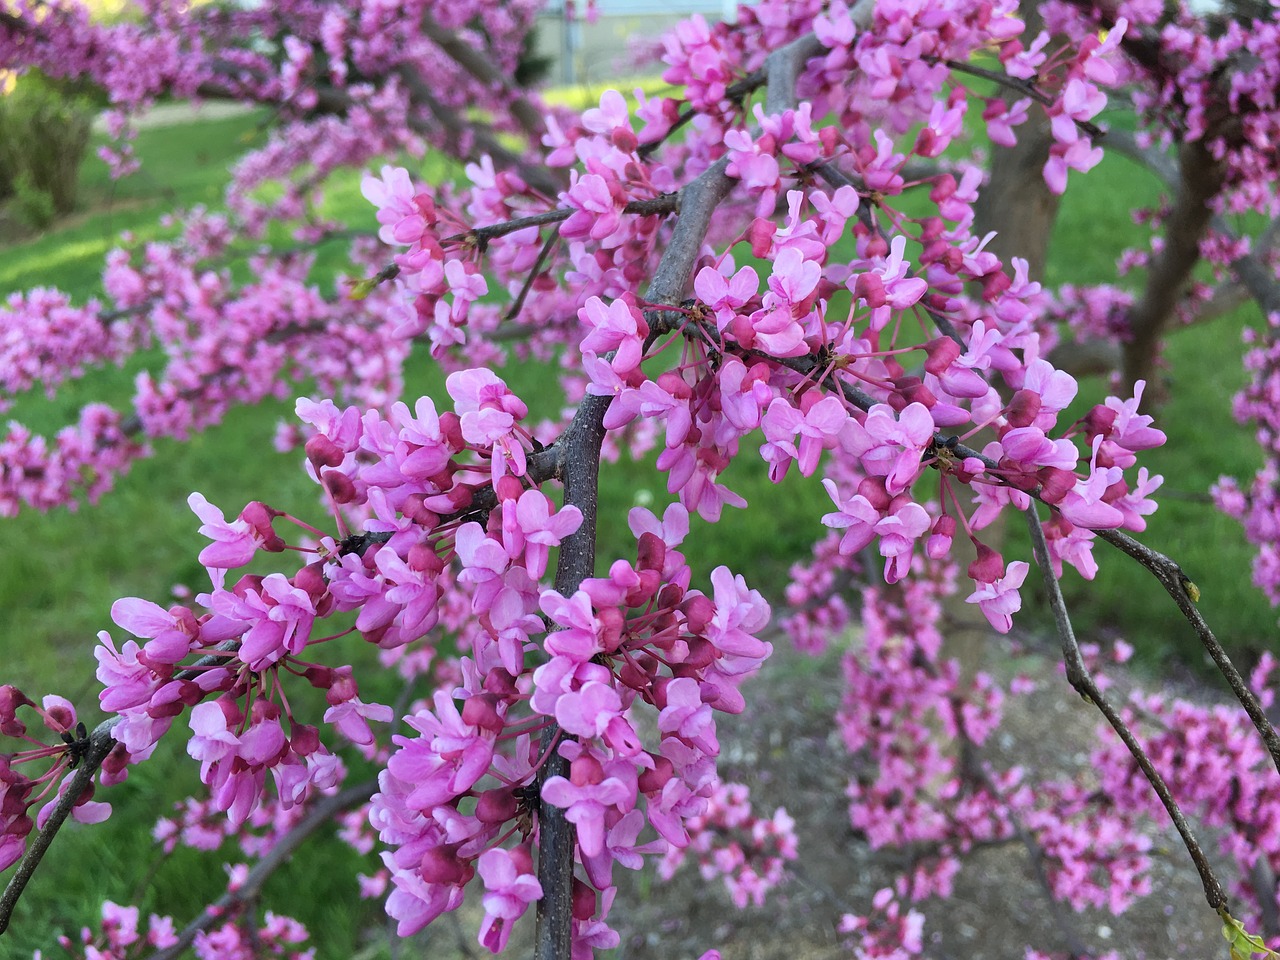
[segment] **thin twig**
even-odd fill
[[[1062,649],[1068,681],[1081,696],[1096,706],[1119,736],[1155,791],[1178,832],[1199,874],[1207,903],[1216,912],[1227,908],[1227,897],[1191,828],[1163,778],[1121,716],[1094,681],[1083,659],[1048,552],[1036,505],[1032,504],[1025,510],[1035,559],[1040,568]]]
[[[984,68],[961,61],[926,55],[921,57],[922,61],[931,64],[941,64],[956,72],[986,79],[1029,98],[1045,106],[1051,106],[1055,99],[1038,88],[1034,80],[1011,77],[1005,73]],[[1076,126],[1094,139],[1104,139],[1108,132],[1090,121],[1073,120]]]
[[[1117,530],[1097,530],[1096,534],[1136,560],[1158,580],[1194,629],[1202,645],[1226,680],[1236,698],[1242,704],[1269,752],[1278,772],[1280,772],[1280,738],[1257,697],[1250,688],[1233,663],[1196,606],[1190,592],[1198,593],[1198,589],[1174,560]]]
[[[552,232],[547,237],[530,271],[517,296],[503,318],[503,323],[509,323],[517,318],[534,283],[543,270],[544,266],[559,238],[559,233]]]

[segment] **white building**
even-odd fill
[[[577,19],[569,23],[564,16],[564,0],[550,0],[538,20],[538,52],[554,58],[553,83],[599,83],[653,71],[633,62],[634,43],[658,38],[670,26],[694,13],[700,14],[709,21],[735,19],[740,0],[596,0],[597,20],[589,25],[582,20],[588,0],[576,0]]]

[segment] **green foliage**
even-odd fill
[[[1230,960],[1250,960],[1259,955],[1265,960],[1280,960],[1280,955],[1269,949],[1261,936],[1247,931],[1242,922],[1231,916],[1224,908],[1220,908],[1219,913],[1224,922],[1222,933],[1229,945]]]
[[[58,217],[54,199],[51,194],[37,186],[29,171],[21,170],[12,183],[13,202],[17,219],[20,223],[34,230],[42,230],[50,225]]]
[[[42,230],[56,217],[70,213],[76,205],[79,169],[88,147],[93,110],[91,102],[77,94],[68,94],[39,74],[31,73],[20,77],[12,91],[0,98],[0,196],[16,195],[19,217],[30,226]]]

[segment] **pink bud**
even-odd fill
[[[753,255],[758,258],[764,258],[769,253],[774,235],[777,229],[777,224],[770,220],[756,218],[747,230],[747,239],[751,246]]]
[[[502,667],[495,667],[486,674],[483,684],[483,689],[487,692],[499,697],[508,698],[516,695],[518,691],[514,677]]]
[[[704,595],[699,594],[685,600],[680,606],[681,612],[685,615],[690,633],[701,635],[716,613],[716,609],[712,600]]]
[[[309,756],[319,749],[320,741],[318,729],[314,725],[294,723],[291,728],[291,734],[289,740],[293,752],[303,757]]]
[[[509,474],[503,476],[494,487],[496,497],[501,502],[518,500],[524,491],[524,487],[518,478]]]
[[[1040,411],[1042,404],[1040,396],[1032,390],[1022,389],[1015,393],[1006,411],[1006,418],[1013,427],[1025,427],[1033,424]]]
[[[960,345],[949,337],[941,336],[923,345],[928,357],[924,365],[926,371],[938,377],[943,376],[962,352]]]
[[[605,778],[602,766],[593,756],[584,753],[572,761],[570,780],[574,785],[579,787],[601,783]]]
[[[349,503],[355,500],[357,496],[355,485],[349,477],[335,470],[328,470],[322,476],[322,483],[336,502],[341,503]]]
[[[926,544],[926,554],[933,559],[940,559],[946,556],[950,551],[955,531],[957,526],[955,518],[947,513],[939,516],[933,525],[932,532]]]
[[[56,703],[44,711],[46,716],[46,725],[56,732],[69,731],[75,724],[76,720],[74,711],[66,705]]]
[[[1047,503],[1054,504],[1058,503],[1075,487],[1077,479],[1073,472],[1061,468],[1045,467],[1038,471],[1036,475],[1041,484],[1041,498]]]
[[[439,522],[439,515],[424,506],[424,495],[419,493],[413,493],[406,498],[402,508],[403,515],[429,531],[434,529]]]
[[[975,545],[977,549],[977,558],[968,566],[968,576],[976,582],[985,583],[993,583],[1005,575],[1005,565],[1001,555],[985,544],[975,541]]]
[[[423,854],[420,868],[423,880],[432,883],[461,886],[468,882],[474,871],[469,864],[459,859],[456,854],[457,845],[450,845],[430,849]]]
[[[572,917],[580,922],[589,921],[596,913],[596,891],[575,876],[572,887]]]
[[[339,467],[345,458],[345,452],[327,437],[317,434],[307,441],[304,448],[307,457],[317,471],[322,467]]]
[[[473,695],[466,700],[461,711],[461,717],[464,723],[485,730],[496,733],[503,729],[505,723],[495,707],[499,699],[492,694],[484,693]]]
[[[321,689],[327,689],[333,684],[334,672],[333,668],[317,664],[310,666],[304,671],[303,675],[313,687]]]
[[[327,702],[331,705],[338,705],[349,701],[358,695],[358,686],[352,674],[352,670],[348,665],[332,670],[332,681],[326,696]]]
[[[498,824],[503,823],[517,815],[519,807],[511,788],[497,788],[482,793],[478,798],[474,812],[477,819],[486,824]]]
[[[641,792],[650,796],[658,794],[674,774],[674,767],[671,761],[665,757],[660,755],[649,754],[655,764],[654,769],[642,771],[638,778],[638,785]]]
[[[866,477],[859,484],[857,492],[867,500],[874,508],[882,513],[888,510],[892,498],[885,486],[885,479],[881,477]]]
[[[1108,436],[1112,433],[1117,415],[1117,411],[1104,405],[1096,405],[1081,421],[1088,434],[1090,441],[1096,435]]]

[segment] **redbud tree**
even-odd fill
[[[813,651],[861,626],[843,658],[845,697],[834,722],[859,771],[848,783],[850,823],[874,845],[910,848],[910,870],[839,924],[858,957],[920,954],[923,900],[947,896],[968,849],[1016,837],[1034,853],[1038,880],[1052,901],[1119,912],[1150,890],[1151,822],[1172,822],[1237,958],[1264,951],[1278,912],[1280,740],[1270,722],[1272,659],[1244,679],[1195,607],[1199,591],[1175,561],[1139,539],[1161,483],[1141,457],[1166,439],[1143,402],[1164,333],[1245,295],[1263,308],[1238,414],[1254,422],[1269,460],[1252,484],[1222,483],[1217,497],[1258,546],[1257,583],[1278,598],[1275,228],[1251,238],[1232,229],[1232,214],[1277,214],[1280,30],[1270,18],[1202,17],[1152,0],[860,0],[761,0],[724,25],[691,18],[663,39],[660,65],[670,96],[606,94],[580,116],[551,108],[512,81],[538,5],[533,0],[332,4],[287,0],[250,7],[140,3],[136,18],[100,26],[75,4],[16,1],[0,7],[0,64],[99,84],[112,104],[106,162],[128,174],[133,117],[160,96],[231,99],[273,108],[271,139],[237,163],[223,213],[183,212],[179,239],[112,252],[99,298],[79,305],[49,286],[11,296],[1,313],[3,394],[59,387],[95,367],[159,347],[164,369],[139,374],[131,410],[93,404],[52,438],[10,422],[0,446],[0,511],[49,510],[98,499],[159,438],[186,438],[259,398],[304,392],[278,445],[300,449],[319,504],[308,518],[275,509],[269,489],[247,506],[188,499],[209,584],[185,605],[121,597],[94,651],[106,721],[89,731],[67,697],[0,686],[0,866],[14,868],[0,902],[0,931],[64,822],[106,819],[111,790],[166,737],[182,739],[207,787],[161,835],[167,845],[239,841],[247,860],[208,912],[176,921],[107,902],[101,927],[63,945],[81,957],[307,956],[302,924],[256,908],[263,879],[327,822],[382,860],[360,891],[381,898],[402,937],[473,900],[482,906],[478,942],[496,954],[526,922],[539,959],[586,957],[617,944],[614,870],[654,862],[667,875],[692,855],[745,905],[784,880],[797,846],[789,817],[752,813],[746,788],[719,780],[716,715],[751,709],[742,682],[767,666],[775,618],[796,645]],[[1092,756],[1096,781],[1036,780],[981,758],[1007,697],[1028,694],[982,673],[969,682],[942,649],[941,604],[954,593],[1007,633],[1031,577],[1043,581],[1070,683],[1117,733]],[[1095,550],[1118,550],[1151,571],[1219,668],[1240,706],[1212,711],[1158,695],[1112,704],[1096,649],[1075,639],[1057,578],[1096,575]],[[1147,277],[1140,288],[1045,289],[1040,282],[1048,227],[1071,170],[1087,173],[1111,149],[1148,163],[1171,187],[1148,250],[1126,255]],[[819,473],[831,505],[813,518],[814,548],[775,612],[741,571],[721,566],[696,583],[686,560],[726,511],[748,507],[721,475],[743,456],[778,483]],[[601,458],[653,453],[671,503],[602,517],[596,490]],[[564,414],[541,424],[496,371],[514,361],[558,365]],[[316,213],[325,182],[347,168],[363,170],[366,223],[332,223]],[[1084,346],[1101,346],[1118,388],[1069,421]],[[351,649],[367,643],[404,691],[393,705],[363,699]],[[446,396],[403,396],[403,365],[415,349],[447,370]],[[350,266],[332,290],[314,282],[309,246],[347,236]],[[423,184],[408,162],[440,150],[465,165],[458,182]],[[628,526],[635,546],[625,557],[596,554],[597,525]],[[1006,557],[999,522],[1023,514],[1032,555]],[[1234,873],[1217,875],[1194,822],[1208,825]],[[960,149],[976,130],[995,146],[989,171]],[[1134,131],[1109,130],[1099,115],[1109,103],[1136,117]],[[228,262],[252,245],[246,280],[236,281]],[[374,781],[347,775],[356,761],[378,767]]]

